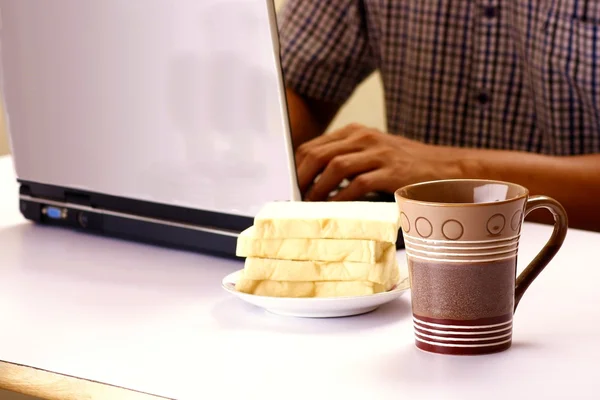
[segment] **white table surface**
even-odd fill
[[[414,347],[409,294],[369,314],[358,317],[323,320],[295,319],[271,315],[247,305],[226,293],[219,285],[223,276],[242,267],[242,263],[191,253],[160,248],[35,225],[22,219],[17,208],[17,186],[9,157],[0,158],[0,359],[172,398],[185,399],[249,398],[274,399],[490,399],[525,398],[598,399],[600,395],[600,262],[598,257],[600,234],[570,230],[563,249],[525,295],[515,316],[514,346],[505,353],[474,357],[441,356],[421,352]],[[532,258],[550,234],[550,227],[526,223],[521,244],[520,269]]]

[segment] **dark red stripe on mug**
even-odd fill
[[[414,317],[420,320],[425,322],[443,325],[450,325],[471,326],[490,325],[499,324],[511,321],[513,317],[512,313],[494,317],[493,317],[470,320],[463,320],[441,319],[422,316],[415,314],[414,313]]]
[[[452,355],[480,355],[500,352],[506,350],[511,347],[511,342],[495,345],[480,347],[450,347],[433,345],[416,340],[415,341],[416,347],[425,351],[434,353]]]

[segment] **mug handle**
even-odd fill
[[[552,198],[545,196],[531,196],[527,202],[524,214],[524,218],[531,212],[537,209],[542,208],[548,209],[554,215],[554,229],[550,238],[544,247],[538,254],[516,279],[515,298],[514,311],[516,309],[524,293],[531,284],[554,257],[562,246],[568,230],[568,218],[565,210],[561,204]]]

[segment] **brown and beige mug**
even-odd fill
[[[410,275],[412,307],[416,346],[420,349],[436,353],[461,355],[484,354],[506,350],[511,346],[513,314],[524,292],[560,249],[567,232],[568,222],[565,210],[557,201],[545,196],[529,196],[527,188],[511,183],[483,180],[446,180],[421,183],[404,187],[394,194],[399,207]],[[554,216],[554,230],[548,242],[538,255],[517,278],[516,271],[518,247],[523,219],[529,212],[546,207]]]

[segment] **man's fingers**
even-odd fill
[[[355,132],[366,129],[365,127],[359,124],[349,124],[342,128],[320,136],[299,146],[295,155],[296,165],[300,165],[309,154],[322,147],[333,142],[343,140]]]
[[[332,201],[355,201],[360,199],[371,192],[382,191],[386,189],[386,180],[394,179],[386,169],[377,169],[358,175],[350,181],[350,184],[336,195],[329,199]]]
[[[317,175],[323,171],[330,162],[336,157],[356,152],[361,149],[358,144],[347,141],[336,141],[311,150],[302,160],[297,166],[298,181],[301,192],[304,194],[313,183]]]
[[[357,123],[351,123],[341,128],[322,136],[323,140],[332,141],[345,139],[350,135],[356,132],[363,131],[367,129],[364,125]],[[325,139],[325,136],[328,136],[328,139]]]
[[[367,151],[360,151],[352,153],[335,156],[326,166],[318,180],[310,189],[306,196],[306,200],[311,201],[323,201],[328,199],[330,193],[337,188],[344,179],[351,179],[355,176],[374,170],[382,164],[379,160]]]

